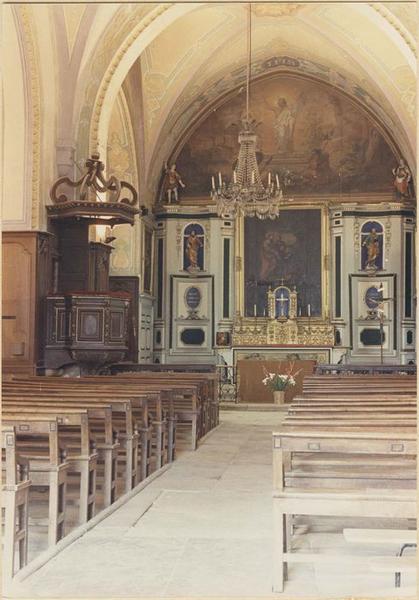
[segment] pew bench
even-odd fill
[[[388,565],[388,556],[371,558],[357,554],[353,555],[336,556],[329,553],[292,552],[287,535],[286,517],[295,515],[314,516],[356,517],[390,519],[410,519],[416,517],[416,503],[415,492],[407,492],[403,490],[346,491],[306,490],[287,489],[275,490],[273,494],[274,516],[274,569],[273,592],[284,592],[284,582],[286,578],[286,565],[291,563],[314,562],[329,565],[337,561],[345,564],[349,561],[361,564],[369,562],[375,565]],[[407,562],[405,557],[391,558],[391,569],[394,570],[395,563],[400,562],[396,570],[401,571],[403,563]]]
[[[293,562],[329,561],[330,555],[315,555],[308,553],[292,553],[292,526],[294,515],[313,516],[399,518],[411,519],[416,517],[415,489],[416,485],[416,435],[414,427],[364,429],[343,426],[334,432],[315,424],[310,427],[285,427],[278,433],[273,433],[274,501],[274,519],[275,523],[274,540],[274,591],[282,592],[286,573],[286,564]],[[354,466],[353,457],[358,459]],[[396,459],[400,464],[391,463]]]
[[[2,483],[2,509],[4,509],[4,528],[2,569],[4,581],[10,581],[15,574],[16,566],[16,553],[17,555],[17,566],[19,570],[27,564],[28,556],[28,516],[29,490],[31,483],[29,476],[29,463],[17,453],[15,427],[8,425],[2,425],[2,470],[3,474]]]
[[[48,544],[55,545],[64,535],[64,529],[66,502],[67,473],[69,468],[69,464],[66,458],[64,449],[60,446],[58,432],[59,426],[58,419],[45,416],[24,415],[9,413],[4,410],[2,419],[4,425],[14,426],[16,435],[16,441],[18,452],[29,461],[30,478],[33,486],[47,487],[49,491],[48,510],[49,515]],[[28,442],[33,446],[33,451],[26,453],[24,442]]]

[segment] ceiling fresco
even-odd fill
[[[251,89],[251,109],[258,136],[258,160],[261,171],[267,177],[268,170],[279,175],[280,179],[289,186],[289,193],[319,194],[332,193],[389,192],[392,186],[392,169],[397,165],[397,159],[380,132],[366,113],[344,96],[331,87],[299,77],[278,75],[273,78],[256,82]],[[212,175],[221,172],[226,178],[230,177],[238,152],[238,135],[244,108],[243,97],[235,96],[216,110],[198,127],[184,146],[176,160],[177,169],[186,185],[184,194],[191,196],[208,195]]]

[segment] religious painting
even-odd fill
[[[144,231],[144,244],[143,248],[144,256],[143,283],[143,291],[148,293],[152,293],[152,275],[153,253],[153,233],[151,229],[145,226]]]
[[[288,194],[318,195],[329,193],[394,192],[392,172],[398,161],[379,129],[368,114],[341,92],[329,85],[300,77],[279,74],[271,78],[257,81],[251,86],[252,114],[258,141],[257,158],[262,179],[267,182],[269,172],[279,177],[282,186]],[[224,180],[229,181],[239,150],[238,139],[244,107],[242,95],[235,95],[218,108],[194,131],[177,158],[177,166],[189,183],[184,195],[195,196],[208,196],[212,176],[221,173]]]
[[[195,273],[204,270],[204,256],[205,234],[203,227],[199,224],[195,223],[190,223],[185,227],[183,237],[183,246],[184,250],[183,257],[183,270],[187,271],[190,273]]]
[[[361,270],[370,271],[374,272],[383,268],[383,227],[378,221],[368,221],[361,227]]]
[[[322,280],[321,266],[322,262],[322,241],[321,236],[322,218],[320,209],[283,209],[280,214],[280,218],[275,220],[259,220],[255,218],[244,218],[244,250],[245,315],[250,316],[267,314],[267,292],[283,284],[291,289],[295,286],[298,293],[297,315],[307,316],[309,310],[311,316],[321,316],[322,310],[321,284]]]
[[[217,331],[216,336],[216,345],[220,347],[226,347],[230,345],[230,332],[222,331]]]

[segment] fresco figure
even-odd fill
[[[397,196],[406,198],[410,197],[410,191],[411,173],[409,168],[406,164],[403,159],[400,159],[399,165],[395,168],[392,171],[395,178],[394,181],[394,185],[396,192]]]
[[[180,175],[176,170],[176,164],[173,163],[169,168],[167,162],[165,165],[165,174],[163,182],[163,196],[166,196],[168,204],[171,204],[172,198],[172,193],[176,204],[178,201],[179,195],[178,190],[179,184],[183,189],[186,187],[182,180]]]
[[[204,264],[204,229],[198,224],[189,224],[184,231],[184,271],[193,272],[203,270]]]
[[[275,136],[279,153],[280,152],[292,151],[292,141],[296,117],[295,113],[288,105],[287,101],[284,97],[280,97],[274,106],[269,106],[269,110],[274,113],[274,117],[273,128],[275,132]]]
[[[382,246],[383,230],[381,225],[376,222],[366,222],[362,228],[362,240],[361,244],[362,252],[362,270],[375,271],[378,269],[382,269]]]

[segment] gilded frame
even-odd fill
[[[329,209],[327,200],[316,203],[304,203],[296,201],[286,206],[282,207],[280,212],[287,210],[302,210],[315,209],[321,211],[321,268],[322,320],[327,320],[330,315],[330,271]],[[244,250],[245,246],[244,233],[244,217],[237,217],[235,223],[235,298],[236,316],[244,317],[244,295],[245,291],[244,270]],[[313,317],[313,320],[319,319],[319,317]]]

